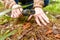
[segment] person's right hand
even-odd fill
[[[22,13],[23,9],[21,8],[16,9],[12,10],[11,17],[14,18],[18,18],[21,14],[22,16]]]

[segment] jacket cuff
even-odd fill
[[[44,5],[44,0],[34,0],[34,7],[33,5],[34,9],[36,7],[40,7],[41,9]]]
[[[11,7],[17,3],[13,0],[3,0],[3,3],[6,9],[11,8],[13,8]]]

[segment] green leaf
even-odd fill
[[[6,9],[5,11],[1,12],[0,11],[0,16],[6,15],[5,14],[10,12],[12,9]]]
[[[18,30],[13,30],[13,31],[8,33],[8,34],[0,36],[0,40],[4,40],[8,37],[15,34],[17,31]]]

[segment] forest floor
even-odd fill
[[[33,18],[32,20],[28,22],[25,20],[29,17],[25,17],[27,16],[17,19],[14,19],[7,16],[3,16],[1,17],[0,18],[0,40],[60,40],[60,16],[58,17],[55,16],[55,19],[51,18],[53,19],[50,19],[50,23],[46,26],[38,26],[34,20]],[[3,9],[3,6],[2,9],[0,7],[0,11],[4,10]]]

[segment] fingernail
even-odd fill
[[[42,26],[40,23],[39,26]]]
[[[11,16],[12,18],[12,15]]]
[[[48,25],[46,23],[43,25]]]
[[[47,22],[48,23],[50,23],[49,19]]]

